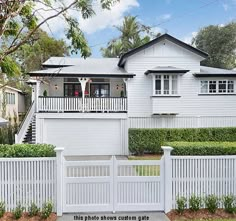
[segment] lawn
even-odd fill
[[[194,221],[235,221],[235,219],[178,219],[175,221],[191,221],[189,220]]]
[[[129,156],[128,159],[131,160],[160,160],[162,156],[163,155],[157,155],[145,154],[147,155],[139,156]]]
[[[135,165],[137,166],[133,166],[135,170],[138,174],[140,176],[160,176],[160,166],[158,165]],[[128,160],[160,160],[162,156],[160,155],[146,155],[142,156],[129,156]]]

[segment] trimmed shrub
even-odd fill
[[[213,195],[208,195],[204,200],[206,208],[207,208],[209,212],[214,213],[215,213],[217,209],[219,204],[219,200],[217,196]]]
[[[190,210],[194,211],[194,212],[198,211],[201,207],[202,205],[202,201],[201,197],[200,197],[193,195],[189,198],[189,206]]]
[[[30,208],[29,206],[29,210],[28,213],[29,211],[29,215],[30,217],[37,216],[38,215],[40,210],[35,203],[31,203]]]
[[[227,195],[229,196],[224,196],[223,199],[223,203],[225,211],[229,213],[233,213],[236,212],[235,210],[236,210],[235,196],[231,195]]]
[[[171,153],[173,155],[221,155],[236,155],[236,142],[170,142],[165,144],[174,148]]]
[[[23,206],[20,205],[22,204],[18,204],[14,210],[12,212],[14,219],[16,219],[17,220],[21,218],[25,209]]]
[[[5,203],[4,202],[0,202],[0,219],[1,219],[6,211],[5,207]]]
[[[4,158],[10,157],[8,158],[15,157],[55,157],[56,155],[55,151],[54,150],[54,146],[45,144],[16,144],[12,145],[0,145],[0,157],[6,157]]]
[[[129,149],[132,153],[141,155],[145,152],[154,153],[162,153],[161,146],[169,142],[177,141],[194,142],[203,142],[207,141],[218,142],[236,142],[236,128],[188,128],[186,129],[129,129]]]
[[[177,207],[177,211],[179,214],[183,214],[184,210],[186,209],[187,203],[187,199],[184,197],[178,197],[176,201]]]
[[[47,219],[50,215],[52,212],[53,208],[53,204],[50,202],[48,202],[44,204],[42,209],[41,216],[43,219]]]

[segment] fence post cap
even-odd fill
[[[54,149],[55,150],[53,151],[60,152],[64,151],[64,147],[57,147]]]
[[[161,148],[165,151],[172,151],[174,149],[172,147],[168,146],[161,146]]]

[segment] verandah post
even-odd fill
[[[56,179],[57,191],[56,196],[57,206],[56,210],[57,212],[57,216],[62,216],[63,212],[63,191],[64,193],[63,186],[63,163],[64,159],[63,158],[63,154],[64,148],[62,147],[57,147],[54,149],[56,153],[56,173],[57,177]]]
[[[164,209],[165,213],[169,212],[172,208],[172,164],[171,155],[170,155],[173,148],[168,146],[162,146],[161,148],[163,149],[164,153]]]

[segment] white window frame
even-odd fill
[[[200,79],[199,84],[200,85],[199,88],[200,88],[199,90],[199,94],[216,95],[214,94],[222,95],[226,94],[227,95],[236,94],[236,81],[231,79],[216,79],[218,80],[214,79]],[[209,82],[211,81],[216,81],[216,92],[213,93],[212,91],[210,94],[209,89],[210,91],[209,86]],[[219,82],[222,81],[226,81],[226,92],[219,92]],[[201,89],[201,85],[202,81],[207,81],[207,92],[202,92]],[[233,81],[234,88],[234,92],[228,92],[228,83],[229,81]]]
[[[161,74],[154,74],[152,75],[153,83],[153,96],[168,96],[166,97],[173,96],[179,96],[179,76],[176,74],[170,74],[165,73]],[[169,76],[169,94],[165,94],[164,91],[164,76],[167,75]],[[161,76],[161,93],[159,94],[156,93],[156,76]],[[177,93],[175,94],[171,93],[173,92],[172,85],[172,76],[176,76],[177,80]]]

